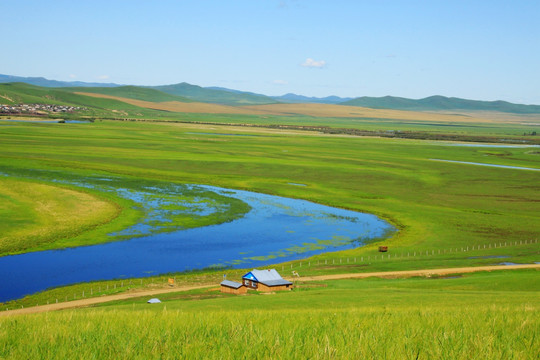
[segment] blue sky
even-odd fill
[[[382,1],[223,0],[129,1],[125,0],[55,1],[0,0],[2,47],[7,50],[0,55],[0,73],[21,76],[38,76],[67,81],[109,82],[140,85],[156,85],[186,82],[203,86],[219,86],[271,95],[279,95],[292,92],[309,96],[396,96],[420,98],[436,94],[482,100],[505,100],[514,102],[540,104],[540,1],[457,0],[449,1]]]

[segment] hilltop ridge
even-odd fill
[[[345,98],[337,96],[317,97],[312,97],[291,93],[279,96],[271,96],[220,87],[204,87],[183,82],[169,85],[147,86],[123,85],[108,83],[66,82],[46,79],[42,77],[23,77],[0,74],[0,83],[21,83],[37,86],[29,92],[33,92],[37,89],[61,90],[73,93],[80,92],[100,94],[153,102],[166,102],[170,101],[187,102],[195,102],[233,106],[242,106],[301,103],[327,104],[380,109],[414,111],[485,111],[518,114],[540,114],[540,105],[517,104],[502,100],[492,101],[474,100],[436,95],[420,99],[413,99],[393,96],[375,97],[366,96],[354,98]]]

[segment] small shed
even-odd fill
[[[246,294],[247,292],[247,287],[240,283],[228,280],[221,281],[221,285],[220,290],[222,293],[239,294]]]
[[[287,280],[283,279],[279,273],[275,269],[261,270],[254,269],[246,274],[242,277],[243,281],[243,285],[251,289],[255,289],[262,292],[268,292],[286,290],[291,290],[293,283]]]

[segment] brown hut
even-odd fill
[[[247,287],[240,283],[232,281],[227,280],[221,281],[221,285],[220,290],[222,293],[239,294],[246,294],[247,292]]]

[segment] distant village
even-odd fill
[[[0,114],[34,114],[36,115],[50,113],[71,113],[77,111],[86,110],[86,107],[78,107],[64,105],[42,104],[24,104],[10,105],[0,104]]]

